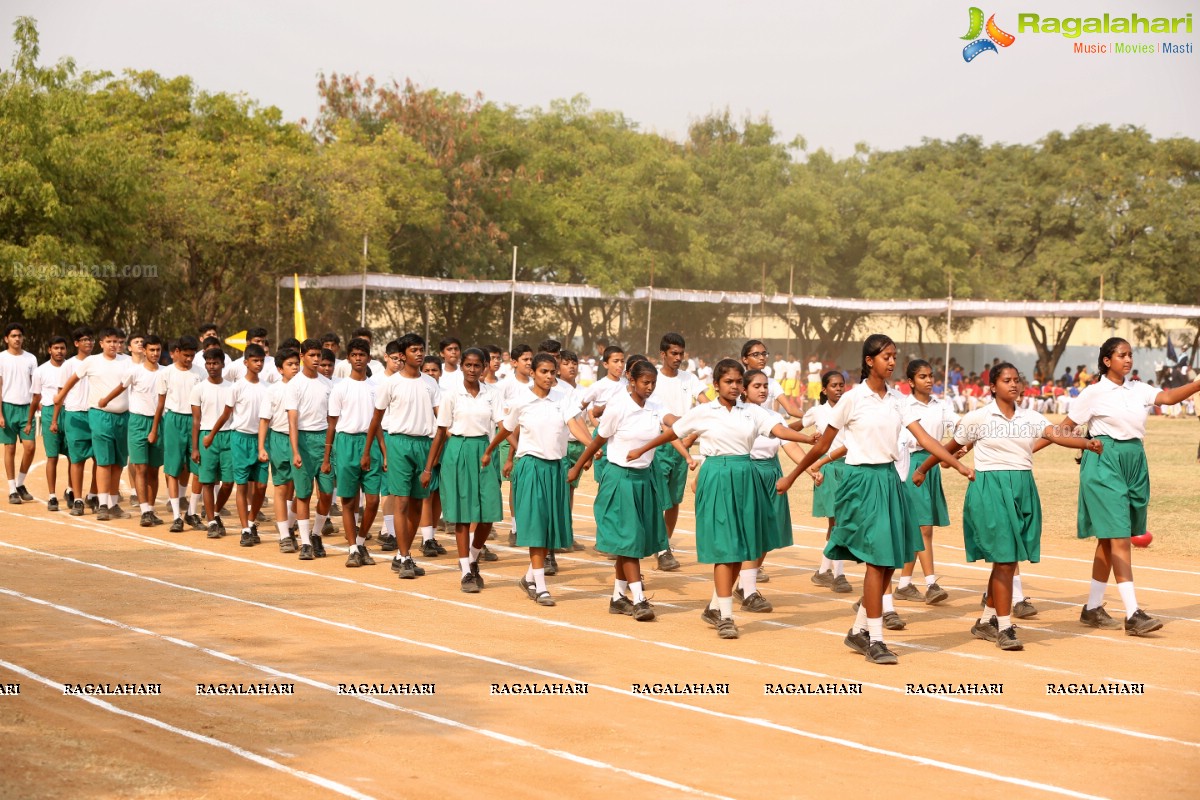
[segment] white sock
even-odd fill
[[[882,608],[884,613],[893,612],[895,611],[893,594],[889,592],[882,596]]]
[[[394,515],[384,515],[384,527],[386,534],[389,538],[395,538],[396,536],[394,521]]]
[[[1092,579],[1087,603],[1085,608],[1090,610],[1098,607],[1102,605],[1106,587],[1106,582],[1102,582]]]
[[[871,642],[883,642],[883,626],[882,617],[877,618],[869,618],[865,621],[869,636]]]
[[[855,621],[852,626],[852,631],[856,633],[860,632],[866,629],[868,619],[865,605],[860,602]]]
[[[1021,580],[1020,575],[1015,575],[1012,580],[1012,602],[1014,605],[1024,600],[1025,596],[1022,589]]]
[[[823,556],[821,562],[818,572],[827,572],[831,570],[833,565],[833,561],[827,557]]]
[[[1134,585],[1133,581],[1117,582],[1117,588],[1125,607],[1126,615],[1126,619],[1131,618],[1138,609]]]
[[[469,558],[464,557],[458,559],[463,575],[470,575],[471,573],[470,563],[471,563]]]
[[[200,500],[200,494],[189,494],[188,501],[188,511],[189,515],[196,515],[198,512],[198,508]]]
[[[624,596],[630,584],[624,580],[615,580],[612,600],[618,600]]]
[[[644,594],[643,585],[644,584],[640,581],[629,583],[629,588],[633,594],[633,601],[635,604],[643,602],[645,598]]]
[[[139,504],[140,509],[143,514],[152,512],[154,507],[150,504],[145,502]]]
[[[424,526],[419,528],[423,542],[428,541],[434,538],[434,532],[435,528],[432,526]]]
[[[708,606],[709,609],[719,609],[719,598],[715,589],[715,587]]]
[[[936,574],[933,574],[925,576],[925,582],[927,587],[931,585],[936,582],[937,578]]]
[[[539,593],[547,591],[544,568],[542,569],[533,569],[533,578],[536,590]]]
[[[744,596],[748,597],[757,591],[757,569],[742,569],[739,580]]]
[[[116,496],[111,494],[100,494],[100,503],[103,505],[109,506],[110,508],[116,504]]]
[[[911,576],[903,576],[899,578],[898,585],[898,589],[902,589],[908,586],[913,582]]]
[[[834,576],[835,578],[844,575],[844,562],[841,560],[836,560],[832,562]]]
[[[98,495],[94,493],[88,493],[87,498],[88,501],[99,498],[98,497]]]
[[[1002,631],[1012,627],[1012,620],[1011,615],[1002,616],[998,615],[997,617],[998,629]]]
[[[303,545],[312,545],[310,525],[312,524],[309,519],[303,519],[298,521],[298,531],[302,546]]]
[[[718,606],[721,618],[726,619],[732,619],[733,615],[733,599],[731,595],[727,597],[718,597]]]
[[[986,606],[982,612],[979,621],[982,624],[988,624],[993,617],[997,615],[994,607]]]
[[[318,513],[314,514],[313,530],[317,535],[321,535],[325,523],[328,518],[328,515]]]
[[[11,494],[16,493],[17,485],[16,480],[8,480],[9,493]]]
[[[289,537],[289,527],[286,521],[280,521],[276,523],[278,531],[279,538],[284,539]]]
[[[533,568],[531,564],[527,569],[527,574],[526,572],[525,579],[526,583],[533,583],[534,577]]]
[[[357,535],[355,539],[355,545],[359,547],[365,546],[366,539],[365,536]]]
[[[247,526],[242,528],[241,531],[244,534],[249,534],[251,529]]]
[[[27,477],[27,473],[23,472],[17,472],[16,482],[16,486],[19,487],[24,486]]]
[[[55,500],[57,499],[57,495],[53,493],[52,493],[48,495],[48,500]]]
[[[469,559],[472,563],[477,562],[482,551],[482,548],[477,548],[472,545],[469,548]]]

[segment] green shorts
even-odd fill
[[[7,403],[1,403],[0,408],[4,421],[4,426],[0,431],[0,444],[9,445],[15,445],[18,440],[27,441],[34,441],[36,437],[36,427],[31,425],[29,433],[25,433],[24,429],[28,420],[29,404],[18,405]]]
[[[165,473],[174,478],[186,477],[192,469],[191,454],[191,432],[193,420],[192,415],[171,411],[165,411],[160,424],[159,438],[162,442],[164,455],[163,464]]]
[[[43,444],[46,458],[55,458],[68,455],[65,419],[65,412],[60,413],[59,429],[58,433],[51,432],[51,426],[54,410],[53,405],[41,408],[41,420]]]
[[[274,430],[268,430],[267,443],[266,441],[273,486],[282,486],[292,482],[293,476],[292,451],[288,435]]]
[[[268,479],[268,463],[258,459],[258,436],[240,431],[229,431],[229,454],[231,462],[233,475],[233,482],[237,485],[244,485],[251,482],[265,484]]]
[[[402,434],[388,434],[386,438],[388,454],[388,466],[387,475],[388,494],[399,497],[408,497],[423,499],[429,495],[429,489],[420,485],[420,476],[425,467],[432,440],[427,437]]]
[[[92,453],[97,466],[125,466],[128,460],[128,412],[116,413],[100,409],[88,409],[88,423],[91,431]]]
[[[128,451],[130,464],[147,465],[154,469],[158,469],[163,465],[164,457],[164,450],[161,434],[153,445],[148,442],[148,437],[153,424],[153,417],[138,414],[130,413],[128,420]]]
[[[67,452],[70,463],[82,463],[92,458],[92,450],[91,433],[87,411],[64,411],[60,415],[60,426],[65,426],[65,432],[67,439]]]
[[[369,469],[365,470],[361,469],[361,460],[367,434],[339,432],[335,434],[332,459],[339,497],[344,499],[357,498],[360,490],[367,495],[378,496],[383,481],[382,454],[377,440],[372,441],[370,451],[371,460]]]
[[[297,436],[302,464],[300,468],[293,467],[293,479],[296,498],[307,499],[313,495],[313,485],[315,480],[319,492],[323,494],[332,494],[334,486],[333,472],[323,474],[320,469],[324,454],[326,431],[298,431]]]
[[[230,483],[233,478],[233,469],[230,451],[230,437],[231,431],[217,431],[213,437],[211,446],[206,448],[204,444],[204,440],[210,431],[201,430],[199,442],[200,450],[200,464],[196,474],[201,484]]]
[[[564,462],[569,471],[574,466],[587,447],[581,442],[575,441],[568,441],[567,452]],[[572,489],[577,489],[582,475],[582,474],[569,484]]]
[[[668,494],[667,500],[674,507],[680,505],[684,496],[688,472],[687,463],[682,456],[671,444],[656,448],[653,468],[657,469],[665,482]]]

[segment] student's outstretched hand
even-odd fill
[[[793,479],[789,476],[784,476],[777,480],[776,489],[777,494],[781,495],[786,494],[793,484]]]
[[[644,454],[645,450],[641,448],[630,450],[627,454],[627,461],[631,462],[636,460]]]
[[[292,463],[295,468],[300,469],[303,467],[303,462],[302,458],[299,454],[295,454],[293,458]]]
[[[269,462],[269,456],[265,449],[260,448],[258,452],[258,462]]]
[[[491,462],[491,455],[485,452],[481,458],[481,467],[485,468],[489,466]]]
[[[204,449],[210,449],[212,445],[215,433],[216,432],[212,432],[204,437],[202,441],[202,445]]]
[[[581,466],[579,462],[576,462],[568,471],[566,478],[567,483],[573,483],[579,476]]]
[[[323,459],[320,469],[322,474],[329,474],[331,471],[331,465],[330,461],[328,457]]]
[[[191,460],[196,464],[201,464],[201,458],[199,450],[194,450],[191,454]]]
[[[687,460],[688,471],[694,471],[700,466],[701,462],[689,456]]]
[[[1092,439],[1087,442],[1087,449],[1098,454],[1103,453],[1103,442],[1098,439]]]
[[[810,467],[806,472],[813,481],[814,487],[819,486],[824,482],[824,474],[817,469]]]
[[[510,457],[505,463],[502,468],[502,475],[507,478],[511,477],[511,474],[514,467],[514,460]]]
[[[972,469],[960,464],[958,468],[959,473],[965,477],[970,481],[974,481],[976,476],[975,471]]]
[[[360,468],[364,471],[369,471],[371,464],[371,457],[369,452],[364,454],[360,460]]]
[[[924,483],[926,476],[925,474],[918,470],[917,470],[912,474],[911,478],[913,486],[920,487]]]
[[[423,488],[428,488],[431,482],[432,476],[430,470],[423,470],[419,478],[420,483]]]

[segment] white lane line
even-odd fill
[[[0,541],[0,546],[96,569],[172,588],[243,604],[326,625],[530,673],[578,683],[585,681],[483,655],[465,652],[444,646],[365,628],[247,599],[177,583],[96,563]],[[582,632],[597,634],[681,652],[700,655],[843,683],[858,683],[895,694],[905,694],[901,688],[792,667],[767,663],[750,658],[694,649],[687,646],[653,640],[644,640],[632,635],[581,626],[567,621],[547,620],[512,612],[448,600],[440,601],[451,605]],[[926,699],[1011,713],[1051,722],[1099,730],[1120,735],[1199,748],[1200,743],[1052,714],[945,695],[927,695]],[[707,709],[685,704],[668,703],[656,697],[632,694],[629,690],[592,683],[597,688],[648,702],[664,703],[710,714]],[[432,596],[323,575],[333,580],[426,600],[439,600]],[[314,574],[286,567],[274,567],[281,571],[305,575]],[[757,724],[757,720],[727,715],[731,719]],[[236,557],[230,559],[256,564]]]
[[[808,739],[841,746],[854,750],[966,775],[1083,800],[1104,800],[1099,797],[1044,783],[991,772],[923,756],[880,748],[851,740],[820,734],[767,720],[727,713],[653,696],[637,695],[628,690],[578,679],[557,673],[482,655],[326,619],[256,601],[199,589],[68,557],[57,557],[65,560],[162,585],[276,612],[306,620],[405,644],[434,650],[445,654],[572,683],[586,683],[592,687],[621,696],[729,721],[735,721]],[[2,545],[42,555],[51,555],[8,543],[0,541]]]
[[[428,721],[473,733],[502,742],[531,749],[581,765],[618,773],[641,781],[687,794],[723,800],[728,798],[649,774],[627,769],[566,751],[542,746],[530,741],[488,729],[478,727],[366,695],[355,694],[339,695],[335,685],[246,660],[234,655],[199,645],[184,639],[135,626],[1,587],[0,594],[50,608],[125,631],[150,637],[211,656],[221,660],[348,698],[393,711],[397,711]]]
[[[293,768],[274,760],[218,739],[186,729],[177,727],[163,721],[124,709],[91,695],[78,694],[72,696],[111,713],[130,718],[163,730],[225,751],[257,764],[276,770],[341,795],[359,800],[373,800],[372,796],[363,793],[336,781]],[[64,690],[63,684],[0,658],[1,667],[57,690],[61,694]]]

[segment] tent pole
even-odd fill
[[[947,300],[946,325],[946,338],[943,383],[943,397],[949,397],[949,379],[951,338],[952,310],[953,295],[952,282],[952,275],[948,277],[948,286],[949,294]]]
[[[790,267],[787,314],[786,325],[786,336],[785,357],[790,357],[790,351],[792,331],[791,319],[793,308],[792,304],[794,277],[794,261]]]
[[[517,261],[517,247],[513,246],[510,305],[508,351],[511,355],[513,344],[514,317],[515,315],[515,292]]]
[[[650,275],[647,312],[646,339],[644,353],[650,354],[651,323],[653,301],[654,279],[654,263],[652,260],[650,270]]]
[[[367,281],[367,265],[368,243],[368,235],[364,233],[363,240],[363,249],[362,253],[363,257],[362,276],[361,302],[360,311],[360,326],[366,327],[365,311],[366,307]]]
[[[280,340],[280,301],[281,297],[280,280],[277,276],[276,285],[276,302],[275,327],[274,340],[276,348],[278,348]]]

